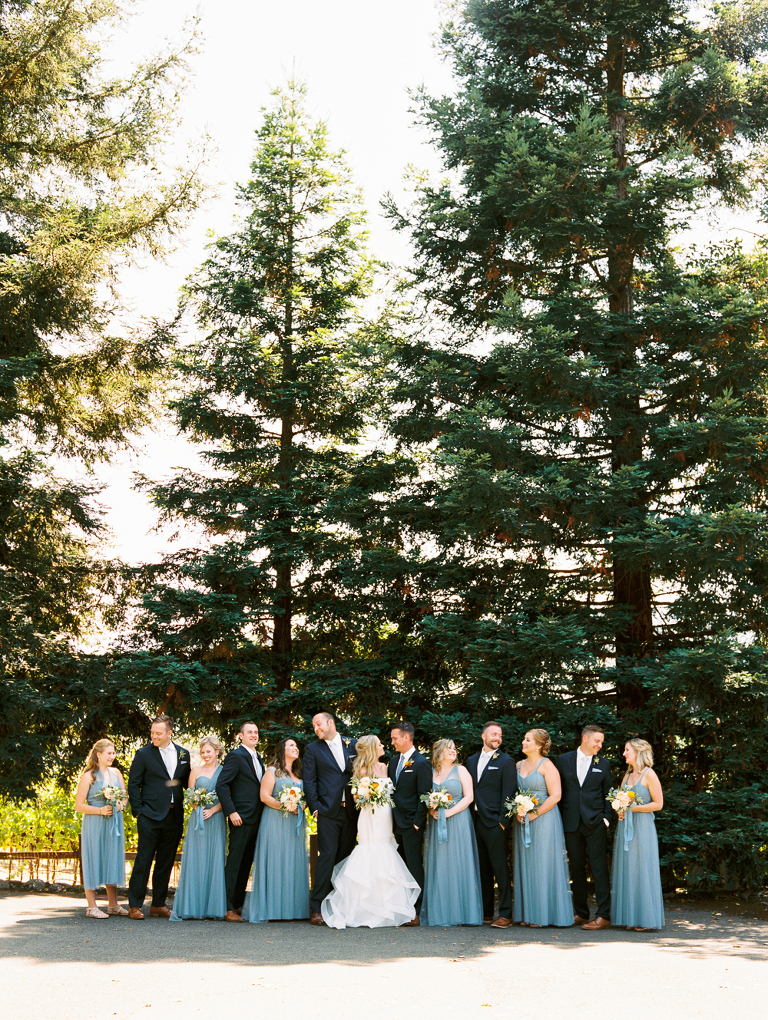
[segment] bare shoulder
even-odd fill
[[[471,776],[467,768],[463,765],[459,765],[458,768],[459,775],[462,779],[466,778],[471,780]]]
[[[551,775],[556,773],[559,774],[558,770],[555,764],[549,758],[544,758],[541,766],[540,771],[545,775]]]

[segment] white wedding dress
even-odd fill
[[[335,867],[332,876],[333,890],[321,903],[322,916],[327,925],[334,928],[399,926],[415,917],[415,902],[419,895],[419,886],[408,870],[398,853],[393,831],[392,808],[379,806],[374,809],[365,806],[360,812],[358,828],[358,844],[349,856]]]

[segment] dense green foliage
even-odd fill
[[[151,325],[141,335],[113,324],[117,273],[138,251],[160,254],[164,237],[179,227],[198,195],[197,171],[164,169],[161,152],[174,116],[184,52],[159,54],[119,81],[107,75],[102,52],[104,32],[120,26],[121,6],[110,0],[20,0],[0,7],[0,430],[0,788],[22,793],[45,772],[83,759],[85,747],[103,731],[101,719],[110,696],[104,679],[109,660],[81,653],[82,641],[114,591],[114,570],[98,560],[97,544],[102,528],[93,486],[66,479],[65,458],[86,469],[128,443],[131,433],[154,417],[150,394],[164,360],[165,330]],[[123,727],[131,712],[117,717]]]

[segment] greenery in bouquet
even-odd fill
[[[351,781],[350,786],[357,808],[361,809],[368,806],[374,808],[380,806],[392,806],[393,802],[392,796],[394,788],[391,780],[386,778],[362,776]]]

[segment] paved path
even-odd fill
[[[247,1017],[256,1020],[352,1017],[356,1020],[394,1020],[407,1014],[436,1018],[524,1020],[575,1015],[620,1020],[636,1017],[713,1018],[768,1015],[768,922],[727,918],[680,908],[671,910],[664,931],[642,934],[615,929],[590,935],[578,929],[393,929],[335,931],[297,923],[251,926],[209,922],[132,921],[120,917],[98,922],[84,917],[84,905],[68,896],[0,893],[0,1007],[5,1020],[184,1020]]]

